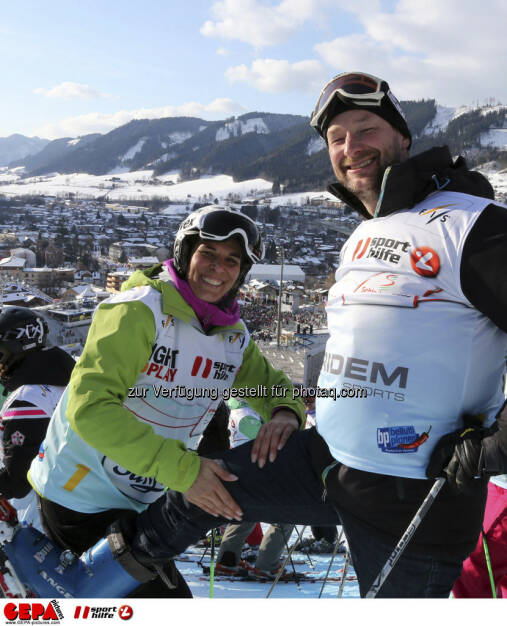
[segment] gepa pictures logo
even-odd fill
[[[4,616],[8,622],[12,622],[16,621],[21,623],[24,622],[36,623],[39,621],[58,623],[64,617],[57,601],[54,600],[46,604],[35,602],[23,602],[17,603],[9,602],[4,607]]]

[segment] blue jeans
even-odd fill
[[[384,582],[376,597],[381,598],[448,598],[454,584],[461,572],[462,564],[460,560],[453,561],[418,552],[411,551],[407,548],[397,562]],[[384,536],[365,526],[344,511],[340,511],[343,527],[348,542],[354,568],[357,574],[361,597],[365,596],[393,550],[398,539],[392,543],[387,542]]]
[[[342,524],[348,540],[362,595],[366,593],[392,551],[397,539],[390,546],[379,540],[374,531],[367,530],[352,517],[339,509],[339,503],[331,503],[325,499],[323,482],[310,457],[309,440],[316,434],[310,430],[294,432],[273,463],[268,463],[261,469],[250,461],[251,442],[211,457],[223,460],[228,470],[239,477],[239,481],[223,483],[243,511],[243,522],[288,523],[318,526],[332,526]],[[133,542],[133,550],[143,562],[173,557],[182,552],[190,545],[196,543],[205,531],[229,521],[214,517],[188,502],[181,493],[169,491],[138,517],[136,535]],[[414,555],[404,552],[377,597],[447,597],[461,570],[461,561],[447,563],[421,555]]]

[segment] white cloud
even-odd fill
[[[89,85],[66,81],[50,88],[38,88],[34,89],[34,93],[50,98],[67,99],[91,99],[107,97],[107,94],[103,94],[92,88]]]
[[[120,111],[110,114],[98,113],[96,112],[64,119],[58,122],[47,124],[35,130],[34,134],[44,138],[53,139],[61,137],[75,137],[91,133],[106,133],[117,127],[127,123],[133,119],[153,119],[178,116],[200,117],[206,119],[218,119],[222,116],[245,113],[247,109],[238,103],[226,98],[218,98],[207,104],[190,102],[177,106],[169,106],[146,109],[141,109],[126,111]]]
[[[229,50],[223,47],[221,47],[217,49],[216,53],[220,56],[229,56],[230,52]]]
[[[269,6],[262,4],[257,0],[221,0],[213,4],[211,10],[215,19],[206,21],[200,31],[204,36],[217,37],[242,41],[258,48],[275,45],[286,40],[308,20],[315,16],[315,8],[325,0],[285,0],[274,6]]]
[[[318,89],[326,77],[323,66],[319,61],[311,60],[302,61],[290,64],[287,60],[263,59],[256,59],[249,69],[245,64],[226,69],[226,77],[231,82],[243,82],[255,87],[261,91],[274,93],[306,91],[310,89]]]
[[[469,104],[473,99],[492,97],[507,100],[507,82],[505,78],[505,25],[507,21],[507,3],[503,0],[490,0],[485,4],[470,0],[428,0],[422,4],[419,0],[400,0],[392,13],[384,13],[379,9],[362,12],[356,11],[358,5],[351,5],[350,10],[363,25],[363,32],[351,34],[318,44],[314,48],[332,70],[329,75],[343,71],[361,70],[387,78],[397,98],[410,99],[435,97],[439,103],[452,105]]]

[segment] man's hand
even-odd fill
[[[221,481],[236,481],[238,477],[228,472],[213,460],[202,457],[200,459],[200,468],[196,479],[190,488],[183,494],[188,501],[202,509],[208,513],[216,517],[220,516],[230,520],[234,519],[238,521],[242,521],[243,512],[232,497],[225,488]]]
[[[281,450],[292,433],[299,428],[299,422],[297,417],[292,411],[283,409],[277,412],[271,420],[260,428],[252,448],[251,459],[254,464],[256,461],[260,469],[264,466],[268,458],[271,463],[276,459],[278,451]]]
[[[453,491],[466,493],[472,486],[476,477],[482,477],[483,464],[481,455],[484,432],[482,428],[472,427],[464,427],[442,437],[437,443],[432,453],[426,472],[427,478],[435,478],[439,476],[444,476],[451,487]]]

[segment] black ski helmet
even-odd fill
[[[238,281],[230,293],[235,293],[244,281],[253,263],[260,261],[264,256],[264,247],[260,233],[254,221],[244,214],[226,207],[213,204],[199,209],[191,213],[180,225],[174,243],[174,266],[180,277],[186,279],[191,256],[196,243],[199,239],[215,241],[223,241],[235,236],[241,243],[243,253]]]
[[[34,313],[30,308],[12,306],[2,310],[0,314],[0,364],[4,365],[6,370],[19,363],[30,351],[42,349],[46,344],[49,331],[47,323],[43,317]]]

